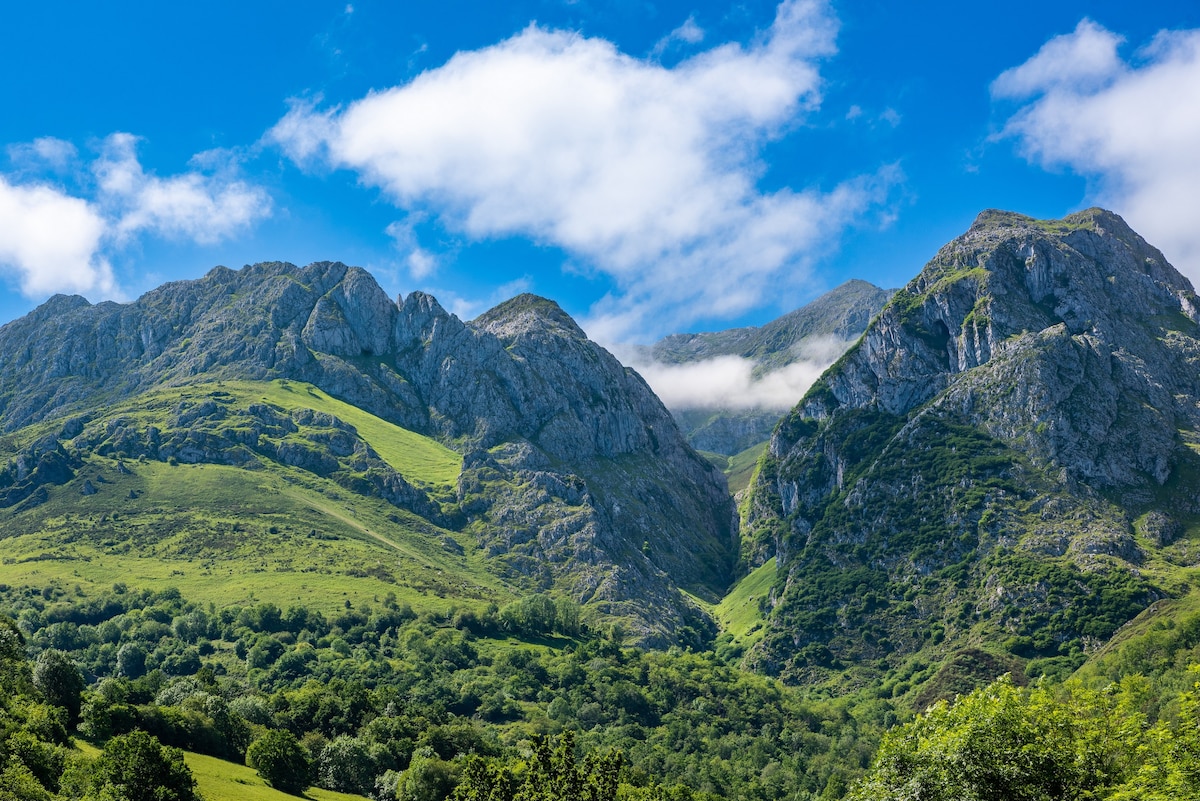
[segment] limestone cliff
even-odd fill
[[[1115,214],[1092,208],[1059,221],[1039,221],[1011,213],[984,211],[967,233],[945,246],[915,279],[894,297],[855,347],[833,365],[776,430],[747,510],[748,536],[761,556],[774,555],[781,564],[767,634],[753,658],[766,667],[811,681],[850,661],[883,660],[866,674],[930,648],[939,654],[980,637],[1006,641],[1017,656],[1071,662],[1169,589],[1143,568],[1158,559],[1174,564],[1195,559],[1185,543],[1170,544],[1176,533],[1193,530],[1200,512],[1200,330],[1197,298],[1189,282]]]

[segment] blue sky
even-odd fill
[[[900,286],[983,208],[999,207],[1051,218],[1098,203],[1117,210],[1196,282],[1200,273],[1200,4],[1189,2],[831,2],[544,2],[514,3],[234,3],[13,4],[0,11],[5,44],[0,57],[0,322],[22,315],[55,291],[129,300],[165,281],[199,277],[218,264],[335,259],[368,268],[392,295],[424,288],[465,319],[520,290],[552,296],[603,342],[648,341],[667,332],[761,324],[851,277]]]

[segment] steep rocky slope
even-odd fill
[[[799,681],[824,681],[846,666],[850,682],[888,677],[904,665],[913,683],[944,671],[963,673],[984,662],[963,648],[981,643],[1002,644],[1013,666],[1033,659],[1031,673],[1067,669],[1157,598],[1185,591],[1176,568],[1196,563],[1200,522],[1200,306],[1190,284],[1116,215],[1094,208],[1059,221],[1039,221],[1011,213],[984,211],[967,233],[945,246],[915,279],[894,297],[855,347],[833,365],[775,431],[747,507],[747,551],[754,562],[777,558],[780,576],[770,598],[766,633],[750,659]]]
[[[624,616],[643,641],[662,641],[709,625],[678,589],[714,598],[729,582],[736,549],[736,519],[721,475],[689,448],[665,409],[641,379],[588,339],[556,304],[526,294],[466,324],[442,309],[433,297],[417,292],[392,302],[366,271],[330,262],[302,268],[270,262],[235,271],[218,267],[202,279],[165,285],[130,304],[91,304],[79,297],[55,297],[26,317],[0,328],[0,426],[25,448],[13,456],[5,490],[28,497],[41,480],[60,482],[72,469],[71,459],[105,443],[129,457],[247,465],[302,459],[354,461],[353,468],[377,479],[359,487],[435,522],[471,534],[499,573],[533,588],[556,587],[592,607]],[[432,498],[397,475],[371,469],[371,456],[337,420],[321,421],[328,442],[294,442],[285,428],[297,421],[271,408],[243,410],[244,423],[228,425],[229,410],[215,402],[177,410],[167,430],[129,415],[111,420],[104,412],[111,404],[163,387],[224,379],[303,381],[380,418],[444,442],[464,456],[455,499]],[[51,419],[65,422],[54,433],[26,443],[30,427]],[[344,439],[342,453],[320,453]]]
[[[752,360],[756,379],[804,359],[825,366],[859,337],[893,293],[854,278],[807,304],[760,327],[747,327],[713,332],[669,335],[644,351],[642,358],[664,364],[681,364],[698,362],[722,356],[734,356]],[[779,409],[738,409],[678,408],[672,411],[691,444],[699,449],[731,456],[765,441],[781,416]]]

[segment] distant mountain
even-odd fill
[[[240,483],[303,488],[306,510],[340,502],[325,515],[327,524],[370,542],[381,537],[405,554],[432,544],[466,552],[456,563],[482,586],[499,579],[515,593],[553,588],[598,611],[616,616],[640,642],[671,642],[712,632],[706,617],[679,589],[713,600],[729,584],[737,549],[735,513],[722,476],[687,445],[667,411],[638,376],[592,342],[555,303],[530,295],[520,295],[467,324],[442,309],[433,297],[419,292],[393,303],[365,270],[322,262],[303,268],[269,262],[234,271],[218,267],[201,279],[168,284],[129,304],[89,304],[84,298],[56,296],[27,316],[0,328],[0,468],[0,524],[35,535],[87,510],[88,499],[141,475],[141,484],[130,484],[127,514],[166,515],[159,529],[188,536],[187,512],[148,502],[154,492],[179,489],[158,479],[164,463],[233,467]],[[140,530],[128,517],[95,513],[86,517],[109,544]],[[344,493],[393,506],[392,522],[360,519]],[[236,502],[248,515],[271,504],[249,491]],[[448,487],[421,473],[425,454],[434,473],[449,471]],[[445,553],[419,570],[452,570]],[[493,580],[471,572],[480,563]],[[284,519],[270,534],[289,529]]]
[[[946,245],[913,281],[895,295],[859,342],[818,381],[775,431],[746,506],[746,542],[753,564],[778,564],[774,585],[763,594],[764,626],[749,662],[795,681],[855,686],[886,680],[895,695],[926,689],[918,701],[964,689],[1003,672],[1064,675],[1156,600],[1188,592],[1185,569],[1200,557],[1200,303],[1190,283],[1115,214],[1095,209],[1047,222],[1006,212],[984,211],[966,234]]]
[[[736,356],[753,362],[753,377],[759,378],[803,360],[823,367],[830,363],[862,334],[870,320],[880,311],[893,293],[861,280],[850,280],[804,306],[760,327],[747,327],[706,333],[669,335],[638,355],[643,359],[661,364],[674,365],[701,362],[723,356]],[[681,406],[671,410],[692,445],[702,450],[731,456],[766,441],[782,413],[779,408],[757,408],[721,409]]]

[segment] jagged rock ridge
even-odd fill
[[[27,316],[0,329],[0,427],[10,432],[53,417],[72,420],[64,440],[96,434],[87,424],[106,404],[160,387],[221,379],[289,379],[308,383],[393,423],[442,441],[464,454],[456,515],[489,554],[536,586],[558,586],[583,602],[633,618],[637,635],[647,642],[672,640],[684,626],[703,629],[707,624],[676,588],[714,597],[729,583],[736,550],[736,519],[721,475],[688,447],[669,415],[642,380],[590,340],[555,303],[529,295],[519,296],[467,324],[443,310],[433,297],[417,291],[393,303],[366,271],[325,261],[300,269],[284,263],[258,264],[236,271],[218,266],[201,280],[170,283],[129,304],[89,304],[84,298],[56,296]],[[382,493],[426,516],[437,515],[397,477],[387,477]],[[41,449],[27,470],[57,471],[58,442]],[[130,431],[128,443],[142,442],[155,459],[168,453],[144,431]],[[346,457],[368,466],[373,455],[350,442]],[[203,451],[175,448],[169,454],[180,459],[207,459]],[[12,487],[33,485],[14,474]],[[270,420],[257,425],[286,426],[287,420]],[[336,458],[325,469],[336,472]]]
[[[799,680],[819,680],[855,661],[867,676],[924,649],[943,655],[975,637],[1008,642],[1013,655],[1071,662],[1169,589],[1139,568],[1159,559],[1175,565],[1196,559],[1186,543],[1170,541],[1200,521],[1200,326],[1200,305],[1189,282],[1115,214],[1094,208],[1058,221],[1040,221],[1007,212],[984,211],[967,233],[945,246],[915,279],[896,295],[855,346],[824,375],[774,433],[747,511],[749,549],[759,559],[776,557],[781,567],[766,636],[751,659]]]

